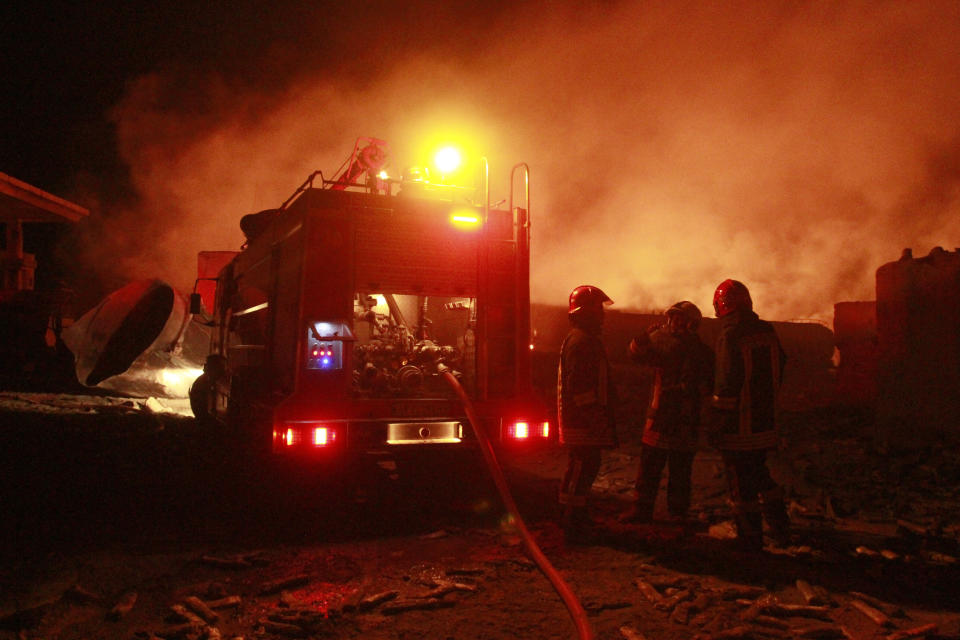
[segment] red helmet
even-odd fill
[[[702,314],[699,309],[694,303],[685,300],[676,303],[666,310],[667,317],[674,314],[679,314],[683,317],[684,323],[688,330],[692,332],[696,332],[702,318]]]
[[[714,295],[713,301],[716,317],[721,318],[735,311],[738,311],[743,309],[752,310],[752,300],[749,292],[746,286],[737,280],[728,279],[719,284]]]
[[[597,311],[602,310],[603,306],[613,304],[613,302],[602,290],[597,287],[589,285],[582,285],[573,289],[569,297],[569,305],[568,314],[574,314],[583,311]]]

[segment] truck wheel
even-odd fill
[[[198,422],[202,424],[209,424],[212,420],[213,416],[210,410],[213,387],[210,378],[207,373],[202,373],[196,379],[189,389],[189,397],[191,409]]]

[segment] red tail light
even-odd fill
[[[534,423],[521,420],[508,424],[506,431],[506,437],[513,440],[528,440],[536,438],[546,439],[550,437],[550,424],[546,421]]]
[[[327,446],[335,441],[336,437],[336,431],[333,430],[326,427],[318,427],[313,429],[313,435],[312,442],[314,446],[319,447]]]
[[[326,447],[331,445],[337,440],[337,431],[329,426],[320,426],[308,424],[298,424],[298,425],[287,427],[275,433],[274,437],[280,441],[285,447],[290,447],[308,444],[318,448]]]
[[[530,435],[529,426],[527,422],[517,422],[512,425],[512,436],[516,439],[527,439]]]

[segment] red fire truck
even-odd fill
[[[247,243],[216,275],[211,317],[213,329],[206,384],[195,385],[193,406],[279,455],[328,459],[366,453],[391,453],[399,459],[406,454],[470,449],[477,440],[445,372],[449,372],[472,398],[481,427],[495,444],[546,443],[553,438],[544,405],[533,394],[530,379],[529,260],[529,172],[525,164],[515,165],[510,178],[523,192],[523,206],[515,206],[513,185],[507,209],[491,207],[485,175],[480,205],[464,201],[464,189],[417,180],[388,181],[378,175],[378,141],[357,145],[348,168],[334,181],[315,173],[280,208],[245,217],[241,222]]]

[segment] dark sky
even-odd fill
[[[4,4],[0,25],[5,99],[0,104],[2,139],[0,171],[59,194],[75,190],[78,181],[93,180],[105,195],[112,195],[124,175],[125,163],[119,156],[113,108],[122,100],[130,82],[149,73],[162,73],[177,79],[186,94],[198,92],[214,74],[237,92],[278,92],[306,74],[361,78],[370,59],[410,46],[411,39],[429,46],[469,47],[472,37],[482,39],[485,17],[476,14],[470,3],[378,2],[345,3],[238,0],[234,2],[26,2],[15,0]],[[499,3],[485,3],[485,12],[495,16]],[[468,20],[480,30],[472,35],[463,28]],[[181,96],[182,101],[203,101],[203,95]],[[412,15],[421,18],[399,30]]]
[[[762,314],[773,319],[831,319],[835,301],[873,299],[875,269],[910,246],[919,257],[935,246],[960,247],[960,4],[954,0],[802,2],[791,0],[705,2],[501,2],[500,3],[453,2],[359,3],[238,2],[162,3],[8,3],[3,9],[2,171],[92,208],[91,221],[78,237],[88,271],[114,278],[161,277],[182,288],[192,286],[197,250],[236,249],[243,240],[236,222],[243,214],[280,204],[313,170],[335,171],[361,135],[389,140],[395,174],[438,141],[462,143],[490,160],[493,201],[507,195],[509,168],[521,160],[530,164],[533,229],[532,295],[536,301],[562,302],[572,286],[600,284],[622,308],[657,309],[688,298],[707,310],[715,284],[730,276],[746,281]]]
[[[78,3],[68,2],[24,3],[15,1],[4,8],[3,30],[5,99],[1,105],[4,142],[2,162],[3,170],[33,184],[60,192],[68,189],[76,173],[114,174],[119,166],[114,132],[108,110],[121,99],[127,81],[158,68],[180,65],[194,61],[215,66],[230,41],[250,36],[238,32],[238,23],[228,27],[218,23],[209,3],[201,3],[188,15],[176,7],[163,8],[160,3]]]

